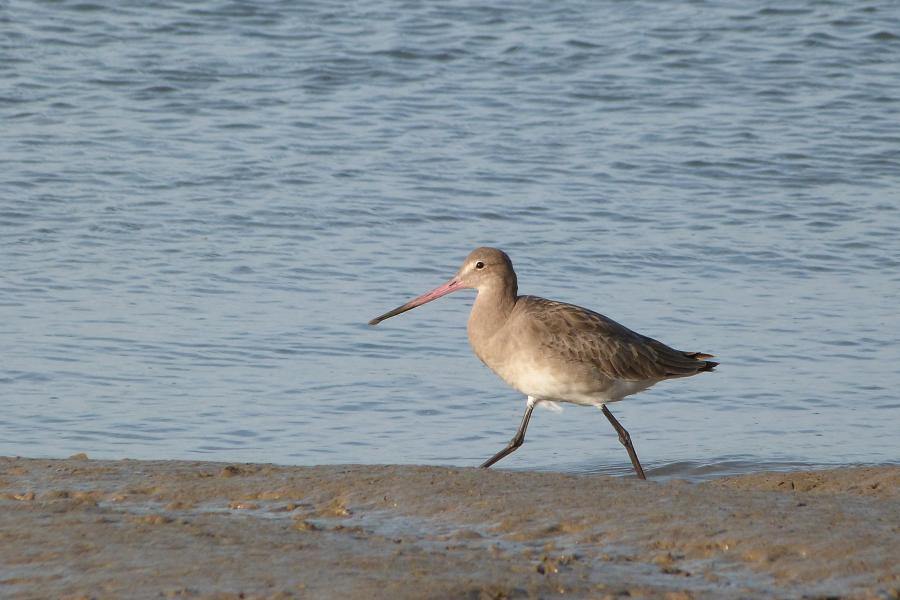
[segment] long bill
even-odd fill
[[[439,298],[462,288],[458,279],[455,277],[446,283],[384,314],[369,321],[368,325],[375,325],[387,319]]]

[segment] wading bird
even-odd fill
[[[691,376],[714,369],[718,363],[707,360],[711,354],[680,351],[633,331],[603,315],[578,306],[527,295],[518,295],[517,278],[509,256],[499,249],[483,247],[470,252],[459,271],[448,282],[370,321],[372,325],[453,292],[467,288],[477,289],[477,295],[468,320],[468,338],[477,357],[510,386],[527,396],[526,410],[516,433],[507,446],[482,464],[482,468],[489,467],[522,445],[533,409],[539,402],[567,402],[600,408],[617,432],[620,441],[627,450],[637,476],[646,479],[628,433],[605,405],[646,389],[663,380]]]

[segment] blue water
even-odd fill
[[[585,305],[679,348],[717,354],[718,372],[663,384],[610,407],[627,428],[648,470],[706,472],[710,466],[829,464],[900,462],[900,76],[900,9],[893,0],[842,2],[576,2],[536,3],[304,2],[11,2],[0,3],[0,454],[261,461],[300,464],[360,462],[476,465],[502,447],[516,428],[525,403],[471,355],[464,331],[471,296],[457,294],[371,328],[365,321],[445,281],[472,247],[502,246],[515,260],[521,291]],[[627,472],[627,456],[601,413],[571,406],[561,415],[537,411],[526,444],[500,466],[584,472]]]

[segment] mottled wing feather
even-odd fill
[[[544,349],[567,361],[589,364],[611,378],[633,381],[652,380],[689,376],[705,370],[710,370],[715,364],[700,360],[710,355],[686,353],[672,348],[663,343],[635,332],[601,314],[573,305],[531,296],[523,296],[519,301],[527,314],[529,323],[534,327]]]

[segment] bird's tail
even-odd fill
[[[715,357],[714,355],[698,352],[693,353],[688,353],[689,357],[704,363],[702,367],[698,372],[712,371],[720,364],[717,362],[705,360],[706,359]]]

